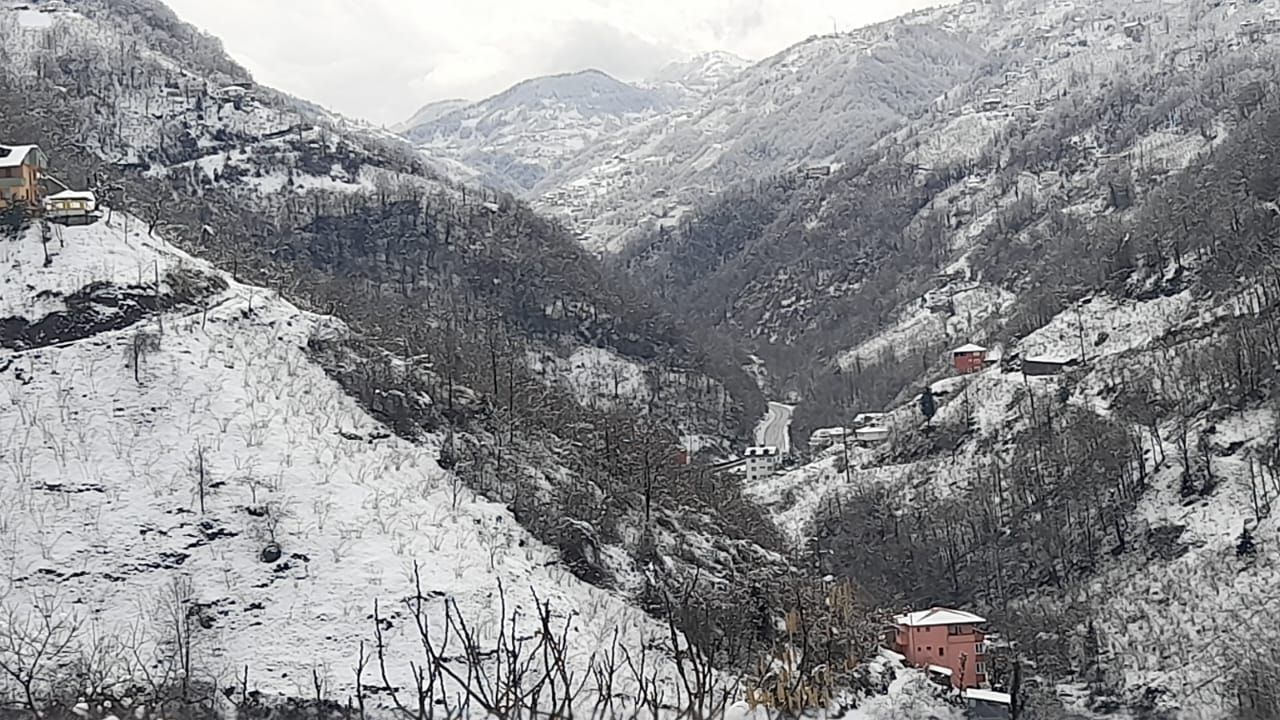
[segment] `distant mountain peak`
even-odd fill
[[[392,127],[392,132],[403,133],[421,125],[432,122],[450,113],[470,105],[472,101],[462,98],[450,98],[430,102],[423,106],[409,119]]]
[[[742,71],[751,65],[752,61],[725,51],[711,51],[697,54],[684,60],[674,61],[664,66],[652,77],[647,80],[645,84],[656,85],[677,84],[696,91],[709,91],[738,75]]]
[[[556,102],[572,105],[581,112],[618,114],[660,108],[665,104],[658,95],[644,88],[624,82],[599,69],[590,68],[583,70],[538,77],[523,81],[479,104],[496,109]]]

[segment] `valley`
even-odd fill
[[[1280,172],[1280,8],[1270,1],[1014,0],[952,3],[862,28],[810,37],[758,61],[709,51],[627,82],[593,68],[528,79],[481,101],[429,97],[414,116],[388,130],[260,84],[220,46],[156,0],[0,2],[0,561],[0,714],[94,720],[200,718],[720,718],[1258,720],[1280,716],[1270,618],[1280,582],[1275,504],[1280,497]]]

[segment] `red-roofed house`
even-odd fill
[[[942,676],[949,676],[952,685],[962,690],[982,686],[987,682],[985,633],[978,628],[986,619],[971,613],[947,608],[936,607],[929,610],[919,611],[897,616],[894,620],[893,650],[903,655],[911,665],[928,669]]]

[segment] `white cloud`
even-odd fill
[[[483,98],[529,77],[594,67],[631,81],[645,76],[665,63],[709,50],[726,50],[753,59],[763,58],[813,34],[862,26],[932,3],[927,0],[882,0],[870,3],[829,0],[224,0],[167,0],[179,15],[222,39],[229,52],[265,83],[350,115],[390,124],[404,119],[425,102],[450,97]]]

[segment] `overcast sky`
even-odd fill
[[[750,59],[761,59],[809,36],[830,31],[835,24],[843,31],[939,2],[936,0],[222,0],[167,0],[180,16],[222,39],[228,51],[262,82],[351,116],[389,125],[404,120],[425,102],[454,97],[480,100],[526,78],[595,67],[627,81],[644,78],[667,62],[710,50],[726,50]]]

